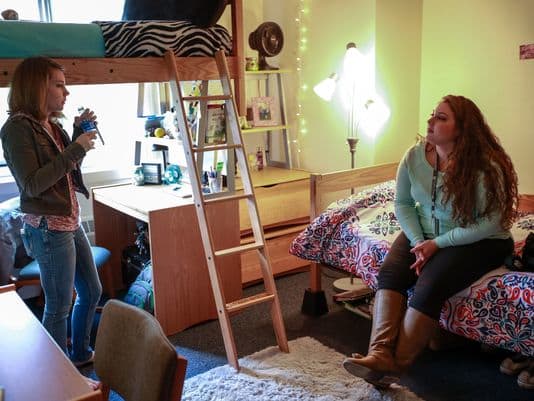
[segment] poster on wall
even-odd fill
[[[534,43],[532,44],[530,44],[520,45],[520,59],[534,59]]]

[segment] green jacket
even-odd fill
[[[80,167],[80,162],[86,153],[81,145],[72,141],[60,124],[55,124],[60,128],[62,141],[65,147],[62,153],[53,140],[40,123],[28,115],[20,113],[9,117],[0,132],[0,136],[4,153],[4,157],[20,191],[20,205],[22,212],[40,215],[48,215],[67,216],[71,214],[72,208],[66,174],[70,173],[76,190],[89,198],[89,193],[83,182]],[[80,128],[75,127],[73,137],[74,141],[82,132]]]

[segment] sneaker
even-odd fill
[[[516,375],[524,369],[528,367],[529,363],[529,358],[519,353],[517,353],[503,360],[500,365],[500,371],[505,374],[510,375]]]
[[[83,361],[72,361],[73,365],[79,368],[92,363],[94,362],[94,355],[95,355],[94,351],[91,351],[90,357],[87,359]]]
[[[518,375],[517,382],[520,388],[531,390],[534,390],[534,360],[531,360],[530,363],[529,367],[519,373],[521,374]]]

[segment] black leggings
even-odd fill
[[[378,288],[394,290],[406,296],[408,289],[414,287],[414,293],[409,302],[409,306],[438,321],[442,307],[447,299],[456,293],[466,288],[488,272],[502,265],[506,256],[512,254],[514,244],[512,239],[486,239],[470,244],[439,249],[426,263],[423,267],[420,276],[416,275],[415,270],[409,268],[415,261],[415,255],[410,252],[411,247],[409,241],[402,231],[395,240],[379,271],[378,278]]]

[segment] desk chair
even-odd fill
[[[11,282],[15,285],[17,289],[24,286],[33,285],[40,285],[40,272],[38,262],[35,259],[20,269],[17,275],[11,277]],[[104,266],[111,256],[111,252],[105,248],[97,246],[91,246],[91,250],[96,266],[99,271]],[[115,296],[114,289],[108,289],[110,298]],[[108,268],[106,273],[110,271]]]
[[[104,398],[108,400],[110,388],[128,401],[168,401],[181,399],[187,360],[177,354],[175,349],[165,335],[159,323],[152,315],[141,309],[117,300],[109,300],[104,307],[96,338],[94,368],[96,374],[103,385]]]

